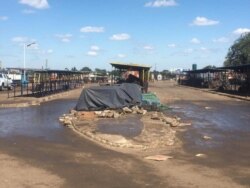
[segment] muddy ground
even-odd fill
[[[250,107],[249,102],[238,100],[177,86],[172,82],[157,82],[150,85],[150,90],[157,93],[163,103],[169,104],[172,109],[168,113],[177,115],[186,121],[192,122],[192,126],[176,128],[178,138],[182,143],[181,147],[168,146],[163,150],[150,154],[162,154],[174,157],[171,159],[159,162],[145,160],[143,153],[125,153],[106,148],[87,140],[59,124],[58,117],[76,104],[76,97],[67,97],[67,100],[58,100],[27,108],[16,108],[0,109],[0,162],[1,166],[0,173],[0,187],[250,187],[250,149],[249,144],[250,138],[249,113]],[[196,157],[197,154],[204,154],[200,157]],[[212,139],[204,139],[205,135]]]

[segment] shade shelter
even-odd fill
[[[115,63],[110,63],[114,71],[113,72],[117,71],[121,74],[125,72],[130,72],[134,71],[138,72],[138,78],[140,82],[140,84],[143,88],[144,91],[147,92],[149,77],[150,79],[150,70],[151,66],[138,64],[128,64],[117,62],[113,62]],[[112,75],[112,84],[116,83],[115,82],[115,77],[113,73]]]

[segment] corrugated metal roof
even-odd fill
[[[113,62],[115,63],[109,63],[114,67],[120,69],[128,69],[130,68],[137,69],[141,70],[139,69],[145,69],[149,70],[151,67],[152,66],[138,64],[134,64],[130,63],[132,64],[128,64],[117,62]]]

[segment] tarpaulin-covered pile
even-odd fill
[[[136,84],[127,83],[123,83],[123,84],[111,86],[106,86],[94,87],[88,88],[83,90],[76,106],[76,110],[81,111],[101,110],[106,109],[118,109],[127,106],[127,107],[135,105],[140,105],[142,100],[141,86],[140,86]]]

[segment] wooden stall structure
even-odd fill
[[[246,64],[244,65],[232,66],[215,68],[213,69],[202,69],[190,71],[185,71],[185,79],[179,80],[178,81],[180,84],[189,86],[207,88],[216,90],[233,94],[237,94],[249,96],[250,94],[250,64]]]
[[[142,86],[144,92],[147,92],[148,86],[148,82],[150,78],[150,70],[151,66],[135,64],[127,64],[115,62],[116,63],[110,63],[113,69],[112,73],[112,78],[111,83],[113,84],[118,82],[122,80],[126,80],[130,82],[131,78],[130,80],[131,77],[135,78],[139,78],[138,79],[139,84]],[[114,73],[117,73],[118,71],[119,77],[115,77]],[[120,80],[117,80],[118,79]]]

